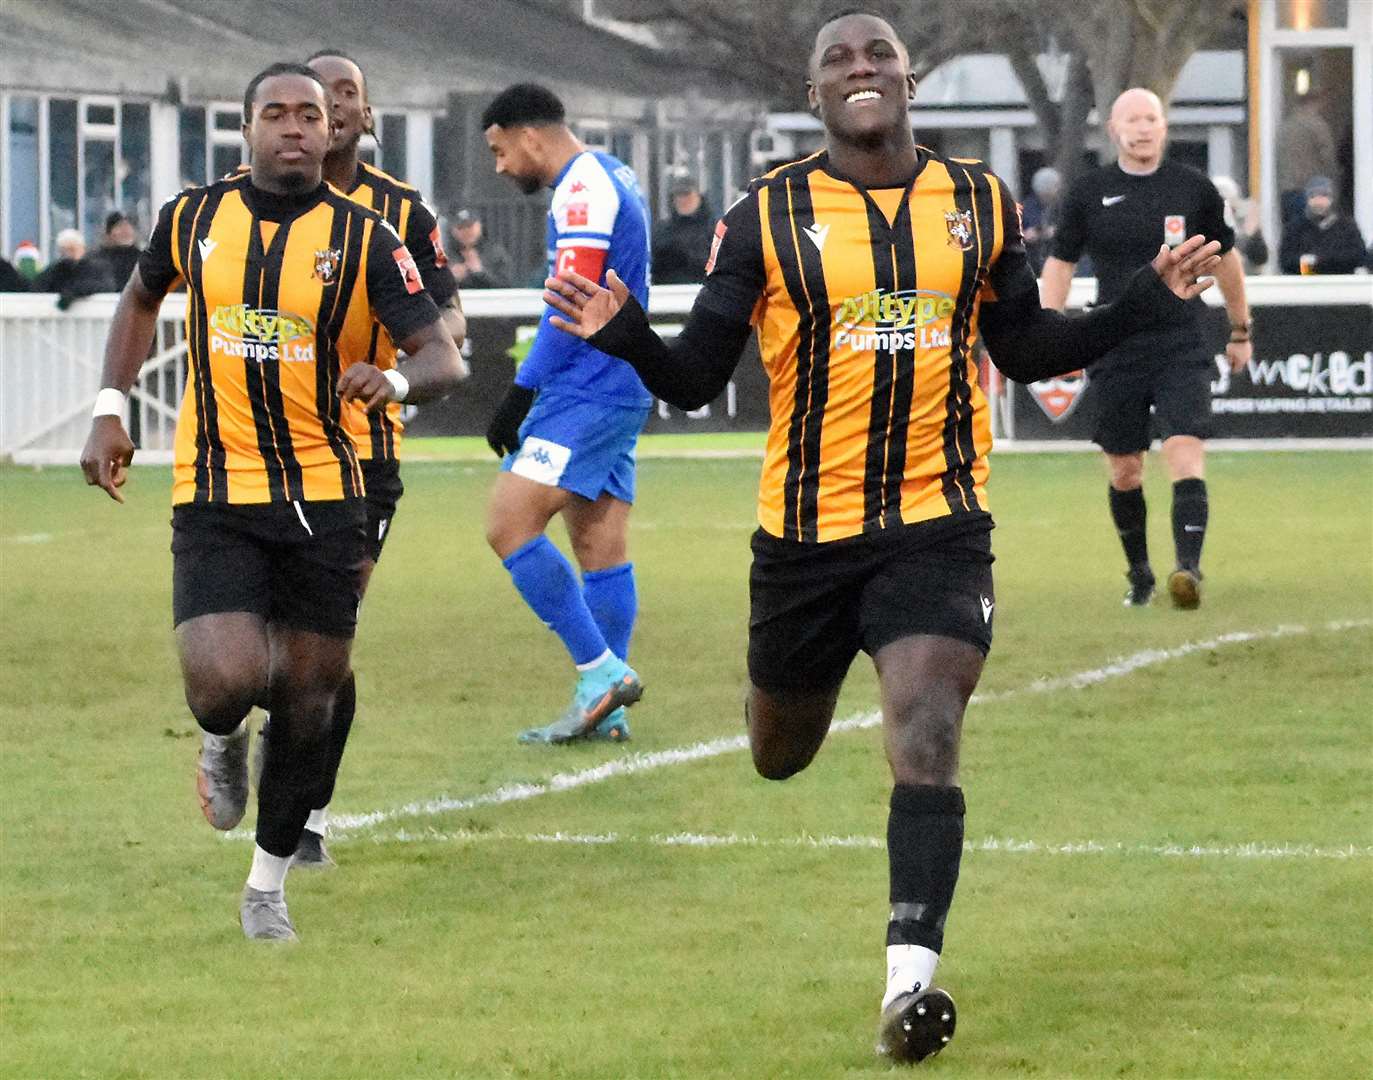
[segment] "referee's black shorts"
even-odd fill
[[[360,570],[366,554],[365,510],[362,498],[336,501],[239,505],[204,503],[179,504],[173,508],[173,625],[201,615],[231,612],[250,612],[269,622],[335,637],[351,638],[355,632],[360,593]]]
[[[826,543],[809,543],[780,539],[758,529],[752,539],[748,664],[751,683],[767,692],[825,690],[839,686],[859,650],[872,655],[887,644],[910,635],[937,635],[969,642],[986,655],[991,646],[994,597],[990,535],[994,523],[987,513],[914,524]]]
[[[1216,372],[1211,351],[1193,335],[1167,332],[1134,336],[1090,368],[1087,399],[1096,414],[1093,439],[1107,454],[1130,454],[1148,450],[1155,436],[1162,439],[1182,435],[1205,439],[1212,437],[1211,384]]]
[[[374,563],[379,561],[386,540],[393,526],[398,503],[404,492],[404,486],[400,476],[400,462],[392,459],[371,458],[361,462],[365,486],[367,551],[369,560]]]

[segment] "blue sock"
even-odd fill
[[[510,573],[516,588],[530,608],[559,636],[576,665],[588,664],[604,654],[609,647],[587,606],[570,563],[548,538],[541,535],[522,546],[502,561]]]
[[[622,660],[627,660],[630,641],[637,612],[637,594],[632,562],[583,574],[583,597],[610,650]]]

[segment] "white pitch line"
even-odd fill
[[[431,817],[448,813],[524,801],[613,779],[690,763],[747,749],[747,735],[741,734],[662,751],[630,754],[584,770],[555,774],[546,781],[505,785],[487,793],[457,798],[444,796],[368,813],[331,815],[331,825],[342,831],[368,829],[396,820]],[[1306,626],[1284,625],[1265,631],[1245,631],[1229,633],[1167,649],[1146,649],[1097,668],[1053,679],[1042,678],[1018,689],[974,695],[970,702],[975,705],[997,702],[1028,694],[1040,694],[1066,689],[1080,689],[1125,676],[1141,669],[1234,644],[1277,639],[1312,632]],[[838,721],[829,729],[834,733],[871,728],[881,723],[880,711],[870,711]],[[1330,621],[1319,628],[1336,633],[1373,625],[1372,619]],[[234,840],[251,836],[249,830],[240,829],[223,835]]]
[[[642,845],[666,847],[720,848],[724,847],[886,850],[885,838],[873,836],[810,836],[766,838],[755,835],[682,833],[649,835],[553,833],[514,833],[498,830],[442,830],[426,828],[414,831],[399,829],[390,834],[373,834],[364,839],[372,843],[465,843],[502,842],[577,846]],[[1234,844],[1149,844],[1091,840],[1057,844],[991,836],[963,843],[965,853],[1066,856],[1142,856],[1163,858],[1256,860],[1313,859],[1347,860],[1373,858],[1373,847],[1350,844],[1333,847],[1289,843],[1249,842]],[[345,842],[353,838],[341,836],[332,839]]]

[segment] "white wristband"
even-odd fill
[[[123,418],[126,400],[126,395],[114,387],[105,387],[100,390],[96,396],[92,415],[93,419],[103,416],[114,416]]]
[[[409,381],[395,368],[383,372],[385,378],[391,383],[394,393],[394,399],[398,402],[405,402],[409,392]]]

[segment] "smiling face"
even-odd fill
[[[252,105],[252,122],[243,126],[243,133],[251,151],[254,182],[259,186],[282,193],[312,189],[321,182],[322,161],[331,141],[325,90],[318,81],[303,75],[283,74],[265,78],[258,87]]]
[[[356,64],[346,58],[335,56],[322,56],[310,61],[308,66],[320,76],[330,93],[332,130],[330,152],[334,153],[354,147],[362,135],[373,130],[372,112],[367,101],[364,77]]]
[[[1161,161],[1167,136],[1167,123],[1163,107],[1159,98],[1148,90],[1135,88],[1126,91],[1119,96],[1113,105],[1108,123],[1108,132],[1117,149],[1122,164],[1137,171],[1153,169]]]
[[[876,145],[904,126],[909,127],[907,110],[915,89],[915,76],[910,72],[907,51],[890,25],[876,16],[857,14],[838,18],[820,28],[809,65],[808,98],[830,137],[861,145]]]

